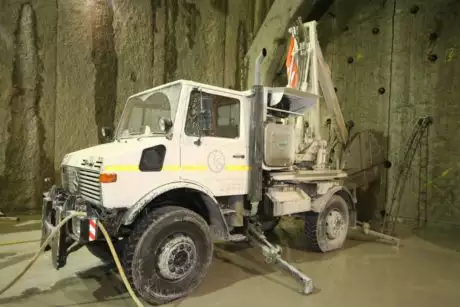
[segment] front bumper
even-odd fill
[[[92,241],[100,240],[102,235],[97,230],[97,216],[91,213],[91,210],[88,210],[89,204],[75,196],[67,193],[63,190],[54,186],[48,192],[43,193],[42,214],[42,236],[41,240],[43,244],[48,237],[55,229],[57,233],[50,245],[52,252],[53,265],[58,269],[65,266],[68,254],[82,246]],[[76,211],[85,212],[84,216],[74,217],[67,222],[58,229],[55,228],[62,220]]]

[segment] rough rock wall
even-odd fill
[[[65,153],[97,144],[101,140],[100,127],[116,125],[126,100],[132,94],[163,83],[183,78],[237,89],[241,88],[241,68],[245,53],[271,5],[274,0],[167,0],[0,0],[0,96],[0,210],[7,211],[39,208],[44,178],[49,177],[59,180],[59,165]]]
[[[460,69],[460,60],[457,56],[460,38],[460,2],[453,0],[426,1],[394,0],[370,1],[360,0],[356,1],[336,0],[328,14],[321,22],[319,28],[320,41],[327,60],[331,66],[333,78],[346,120],[353,119],[356,125],[355,131],[370,129],[382,136],[382,145],[393,165],[388,174],[387,180],[371,187],[366,191],[361,191],[365,196],[361,207],[374,206],[378,201],[378,207],[383,208],[385,200],[389,201],[410,133],[416,119],[424,115],[431,115],[434,120],[428,140],[429,151],[428,180],[419,173],[420,168],[419,151],[415,157],[401,202],[400,216],[413,222],[420,212],[423,220],[424,210],[418,210],[420,184],[426,185],[428,193],[428,222],[460,223],[460,204],[456,201],[460,195],[459,180],[458,144],[459,108],[456,100],[460,93],[459,78],[455,73]]]
[[[460,224],[460,190],[459,186],[460,174],[460,166],[458,159],[460,149],[457,145],[460,141],[459,129],[460,107],[457,101],[460,94],[460,59],[457,54],[460,47],[460,2],[455,0],[422,1],[418,2],[405,0],[396,2],[394,19],[396,28],[407,30],[395,32],[392,69],[394,77],[392,81],[392,96],[390,132],[393,137],[389,147],[394,159],[400,158],[402,154],[401,150],[408,137],[410,126],[417,117],[427,114],[433,117],[434,122],[431,128],[428,143],[429,151],[428,178],[421,183],[428,186],[428,221]],[[419,185],[419,177],[425,177],[418,175],[419,161],[415,160],[413,169],[401,210],[402,217],[412,217],[416,214]]]
[[[55,154],[54,165],[57,173],[61,159],[67,153],[97,143],[96,106],[95,102],[96,88],[96,70],[94,62],[96,55],[93,44],[92,35],[92,16],[95,12],[97,1],[87,0],[57,0],[57,7],[58,16],[57,21],[57,54],[56,75],[57,79],[55,109]]]
[[[55,1],[1,1],[0,6],[0,18],[2,25],[0,29],[0,86],[1,90],[0,103],[0,202],[4,208],[6,203],[12,208],[29,208],[36,205],[36,200],[40,198],[43,178],[53,174],[54,142],[54,121],[56,44],[56,18]]]

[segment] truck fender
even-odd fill
[[[332,196],[337,195],[339,195],[343,197],[349,206],[349,210],[351,211],[355,211],[355,205],[357,201],[355,196],[354,193],[351,193],[350,190],[343,186],[335,186],[329,190],[324,194],[320,197],[314,200],[311,205],[311,210],[318,213],[322,211]]]
[[[166,184],[154,189],[145,195],[132,206],[128,210],[124,215],[122,222],[122,225],[131,225],[142,210],[157,197],[171,190],[185,188],[200,192],[203,201],[209,213],[209,217],[210,227],[213,234],[218,240],[227,240],[229,233],[226,221],[219,207],[219,203],[210,191],[206,188],[193,182],[183,181]]]

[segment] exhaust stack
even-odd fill
[[[249,180],[249,199],[251,206],[250,216],[256,215],[258,210],[258,203],[262,200],[263,174],[262,166],[263,160],[264,136],[263,132],[264,120],[264,93],[263,86],[261,83],[260,66],[267,53],[266,49],[264,47],[255,62],[255,76],[253,88],[253,101],[251,107],[251,127],[249,139],[250,143],[249,156],[250,169]]]
[[[261,52],[257,58],[255,62],[255,73],[254,86],[261,85],[260,66],[263,60],[266,56],[267,52],[265,48],[263,48]]]

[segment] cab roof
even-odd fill
[[[264,91],[270,93],[270,101],[268,101],[268,106],[272,106],[280,102],[283,97],[290,101],[290,112],[301,113],[305,110],[314,106],[317,102],[319,97],[317,95],[288,87],[264,87]],[[154,91],[178,84],[207,89],[240,96],[244,96],[246,97],[252,95],[252,90],[240,91],[230,89],[197,82],[189,80],[181,79],[161,85],[130,96],[128,99],[135,97],[144,95]]]
[[[250,95],[252,91],[248,90],[244,91],[239,91],[226,88],[222,87],[205,84],[189,80],[179,79],[181,80],[178,80],[163,84],[143,91],[135,94],[129,97],[128,99],[134,97],[141,96],[150,92],[162,89],[171,86],[178,84],[186,85],[195,87],[199,87],[204,89],[208,89],[218,91],[235,95],[246,96]]]

